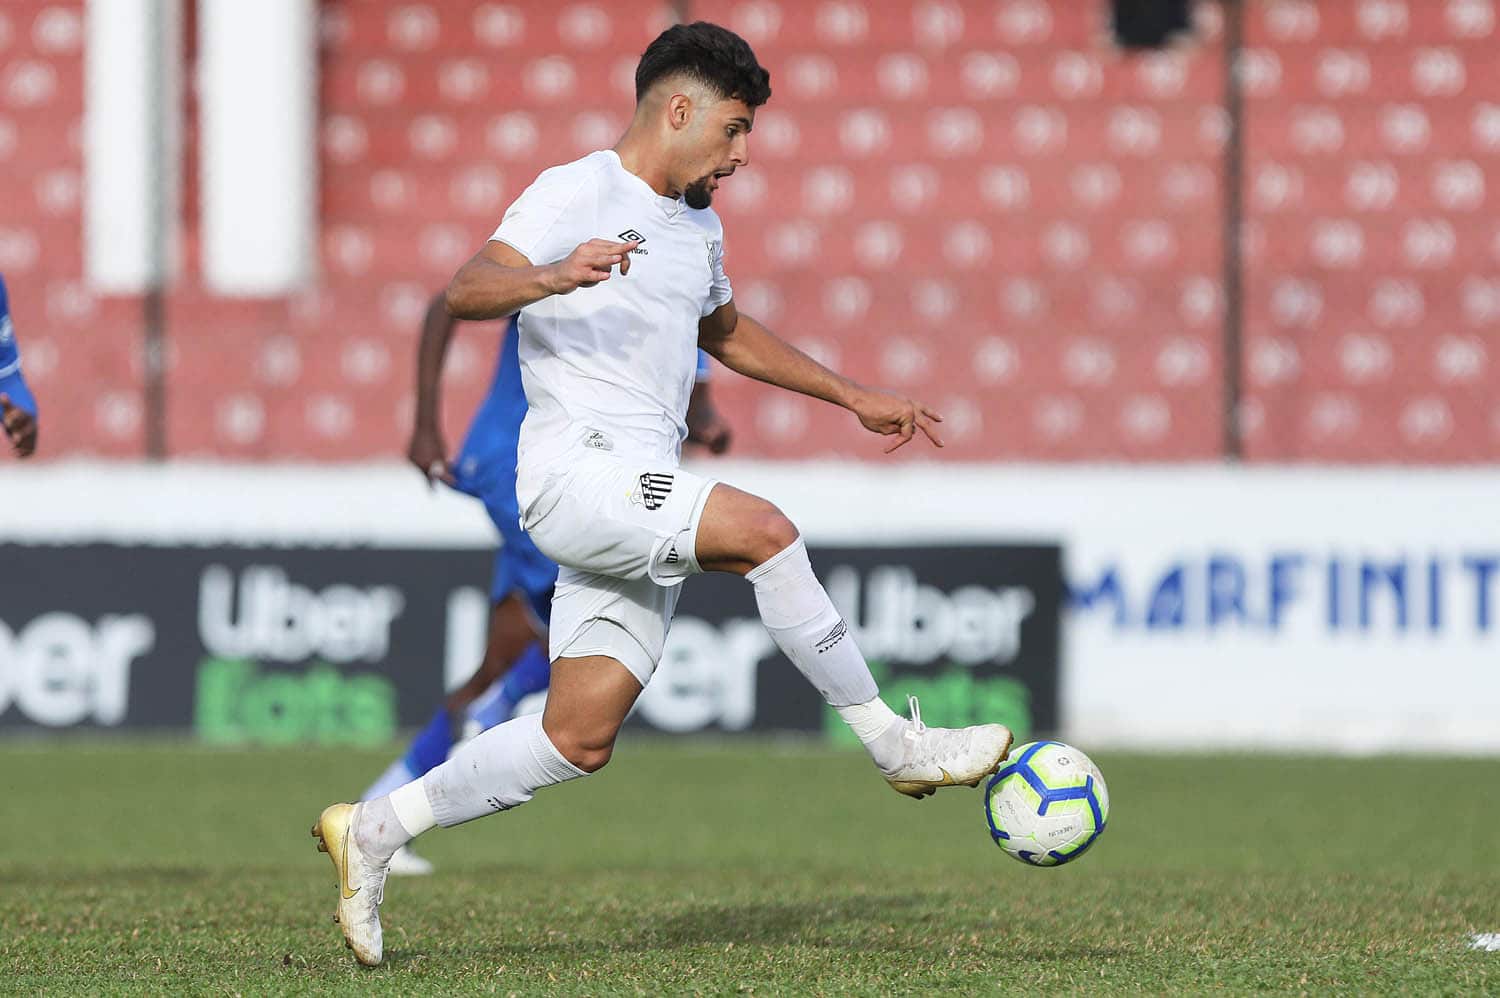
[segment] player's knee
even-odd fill
[[[586,773],[594,773],[603,768],[609,761],[612,755],[613,742],[603,745],[591,746],[580,743],[570,744],[566,749],[559,746],[559,750],[571,764]]]
[[[570,763],[586,773],[593,773],[603,768],[611,759],[615,738],[615,732],[569,730],[551,734],[551,739],[558,752]]]
[[[579,748],[569,760],[576,767],[586,773],[595,773],[602,769],[609,761],[612,755],[613,743],[597,748]]]
[[[748,553],[753,564],[761,564],[793,544],[799,538],[799,532],[793,523],[775,506],[766,503],[765,509],[757,513],[746,535],[754,550]]]

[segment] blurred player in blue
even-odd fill
[[[10,313],[7,290],[2,276],[0,276],[0,422],[15,454],[22,459],[31,456],[36,449],[38,433],[38,412],[35,400],[22,375],[20,354]]]
[[[510,719],[522,699],[546,689],[551,677],[545,642],[558,566],[543,555],[520,527],[515,487],[517,444],[527,404],[522,385],[515,317],[508,319],[491,387],[474,416],[456,459],[450,463],[440,424],[442,370],[457,320],[449,316],[442,293],[433,299],[424,318],[418,352],[416,412],[407,458],[432,483],[441,482],[483,502],[501,537],[491,587],[491,614],[484,658],[471,678],[452,692],[427,725],[414,738],[406,754],[392,763],[361,798],[375,799],[419,777],[443,762],[468,727],[482,731]],[[721,454],[728,448],[730,433],[709,398],[707,356],[700,353],[698,375],[688,411],[689,441]],[[404,848],[391,859],[392,874],[421,875],[432,871],[431,863]]]

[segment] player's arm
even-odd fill
[[[713,402],[706,356],[700,352],[698,374],[690,398],[685,421],[688,429],[687,442],[705,447],[713,454],[723,454],[729,449],[732,435],[730,428]]]
[[[900,438],[886,449],[888,453],[908,443],[919,429],[935,446],[943,446],[934,426],[943,419],[934,409],[908,398],[861,385],[834,372],[780,338],[755,319],[739,313],[731,299],[700,320],[699,346],[734,371],[749,377],[838,405],[853,412],[868,430]]]
[[[473,320],[487,320],[508,316],[531,304],[553,295],[567,294],[581,287],[592,287],[609,278],[614,267],[619,266],[621,276],[628,274],[630,242],[593,239],[579,245],[563,259],[545,265],[535,265],[517,249],[498,239],[493,239],[457,271],[444,294],[447,310],[452,317]]]
[[[21,372],[20,356],[9,311],[8,294],[4,281],[0,278],[0,426],[17,456],[23,458],[29,457],[35,452],[38,435],[38,408]]]
[[[38,421],[33,412],[22,406],[26,400],[13,401],[8,392],[0,392],[0,421],[17,457],[24,458],[29,457],[35,452],[38,436]]]
[[[429,481],[440,480],[452,486],[454,480],[447,459],[447,450],[441,427],[441,381],[447,353],[456,322],[446,308],[443,294],[438,294],[432,299],[424,316],[418,349],[414,422],[407,454],[409,460]]]

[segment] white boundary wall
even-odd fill
[[[1067,737],[1092,746],[1284,748],[1313,750],[1500,752],[1500,470],[1320,469],[1185,467],[985,467],[848,464],[762,464],[728,461],[698,469],[776,500],[814,541],[829,544],[1049,540],[1063,544],[1068,581],[1079,598],[1064,627],[1063,718]],[[291,545],[487,546],[494,536],[477,502],[425,488],[416,471],[400,466],[61,465],[0,466],[0,542],[233,543]]]

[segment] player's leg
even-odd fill
[[[597,771],[608,761],[618,730],[642,689],[640,682],[620,662],[603,656],[558,659],[554,664],[547,708],[543,715],[517,718],[480,733],[424,777],[369,803],[359,821],[355,840],[365,854],[380,862],[409,840],[436,826],[448,827],[527,803],[538,789]]]
[[[846,624],[814,574],[803,542],[793,523],[770,502],[720,483],[713,487],[696,526],[695,548],[698,565],[705,571],[726,571],[744,576],[752,584],[763,623],[779,647],[853,729],[894,788],[918,798],[943,785],[974,784],[997,768],[1011,746],[1011,733],[1001,725],[981,725],[955,730],[925,727],[913,701],[913,719],[901,719],[880,699],[875,681]]]
[[[644,580],[621,580],[570,570],[558,579],[553,604],[551,685],[544,715],[515,718],[479,734],[423,778],[395,791],[369,808],[370,823],[361,825],[362,845],[379,858],[437,823],[446,827],[527,802],[536,789],[595,771],[608,760],[617,731],[656,666],[677,592]],[[381,827],[387,809],[396,821]]]
[[[405,754],[393,762],[362,795],[361,800],[371,800],[420,777],[447,758],[461,731],[467,707],[494,684],[538,639],[540,626],[520,590],[510,590],[509,594],[492,604],[484,657],[473,675],[451,694],[414,738]]]
[[[545,715],[525,715],[490,729],[456,749],[451,758],[422,777],[376,800],[354,805],[340,804],[326,808],[312,831],[332,859],[341,885],[336,917],[347,941],[362,964],[377,965],[383,957],[383,933],[378,913],[391,856],[413,838],[438,825],[448,827],[525,804],[538,790],[598,771],[609,759],[618,730],[641,691],[641,683],[619,661],[601,656],[557,660],[554,664],[551,690]]]
[[[513,664],[523,660],[528,649],[537,650],[537,638],[545,638],[551,591],[558,569],[541,555],[514,523],[502,532],[503,544],[496,557],[491,589],[492,606],[486,640],[486,650],[480,666],[464,684],[452,692],[427,725],[417,734],[405,756],[395,761],[363,795],[364,800],[376,799],[415,779],[442,763],[462,736],[469,710],[483,693],[498,684],[501,677],[514,672]],[[407,848],[394,855],[390,868],[393,875],[426,875],[433,871],[432,863]],[[491,514],[498,524],[504,520]]]
[[[345,889],[340,893],[339,912],[344,936],[363,961],[379,960],[381,932],[378,909],[391,856],[416,836],[437,825],[449,826],[527,803],[538,789],[595,772],[610,758],[616,734],[659,659],[678,589],[659,586],[647,579],[621,580],[567,569],[559,579],[552,614],[553,681],[545,715],[526,715],[488,729],[456,750],[445,763],[383,797],[356,806],[336,805],[325,811],[314,831],[330,854]]]

